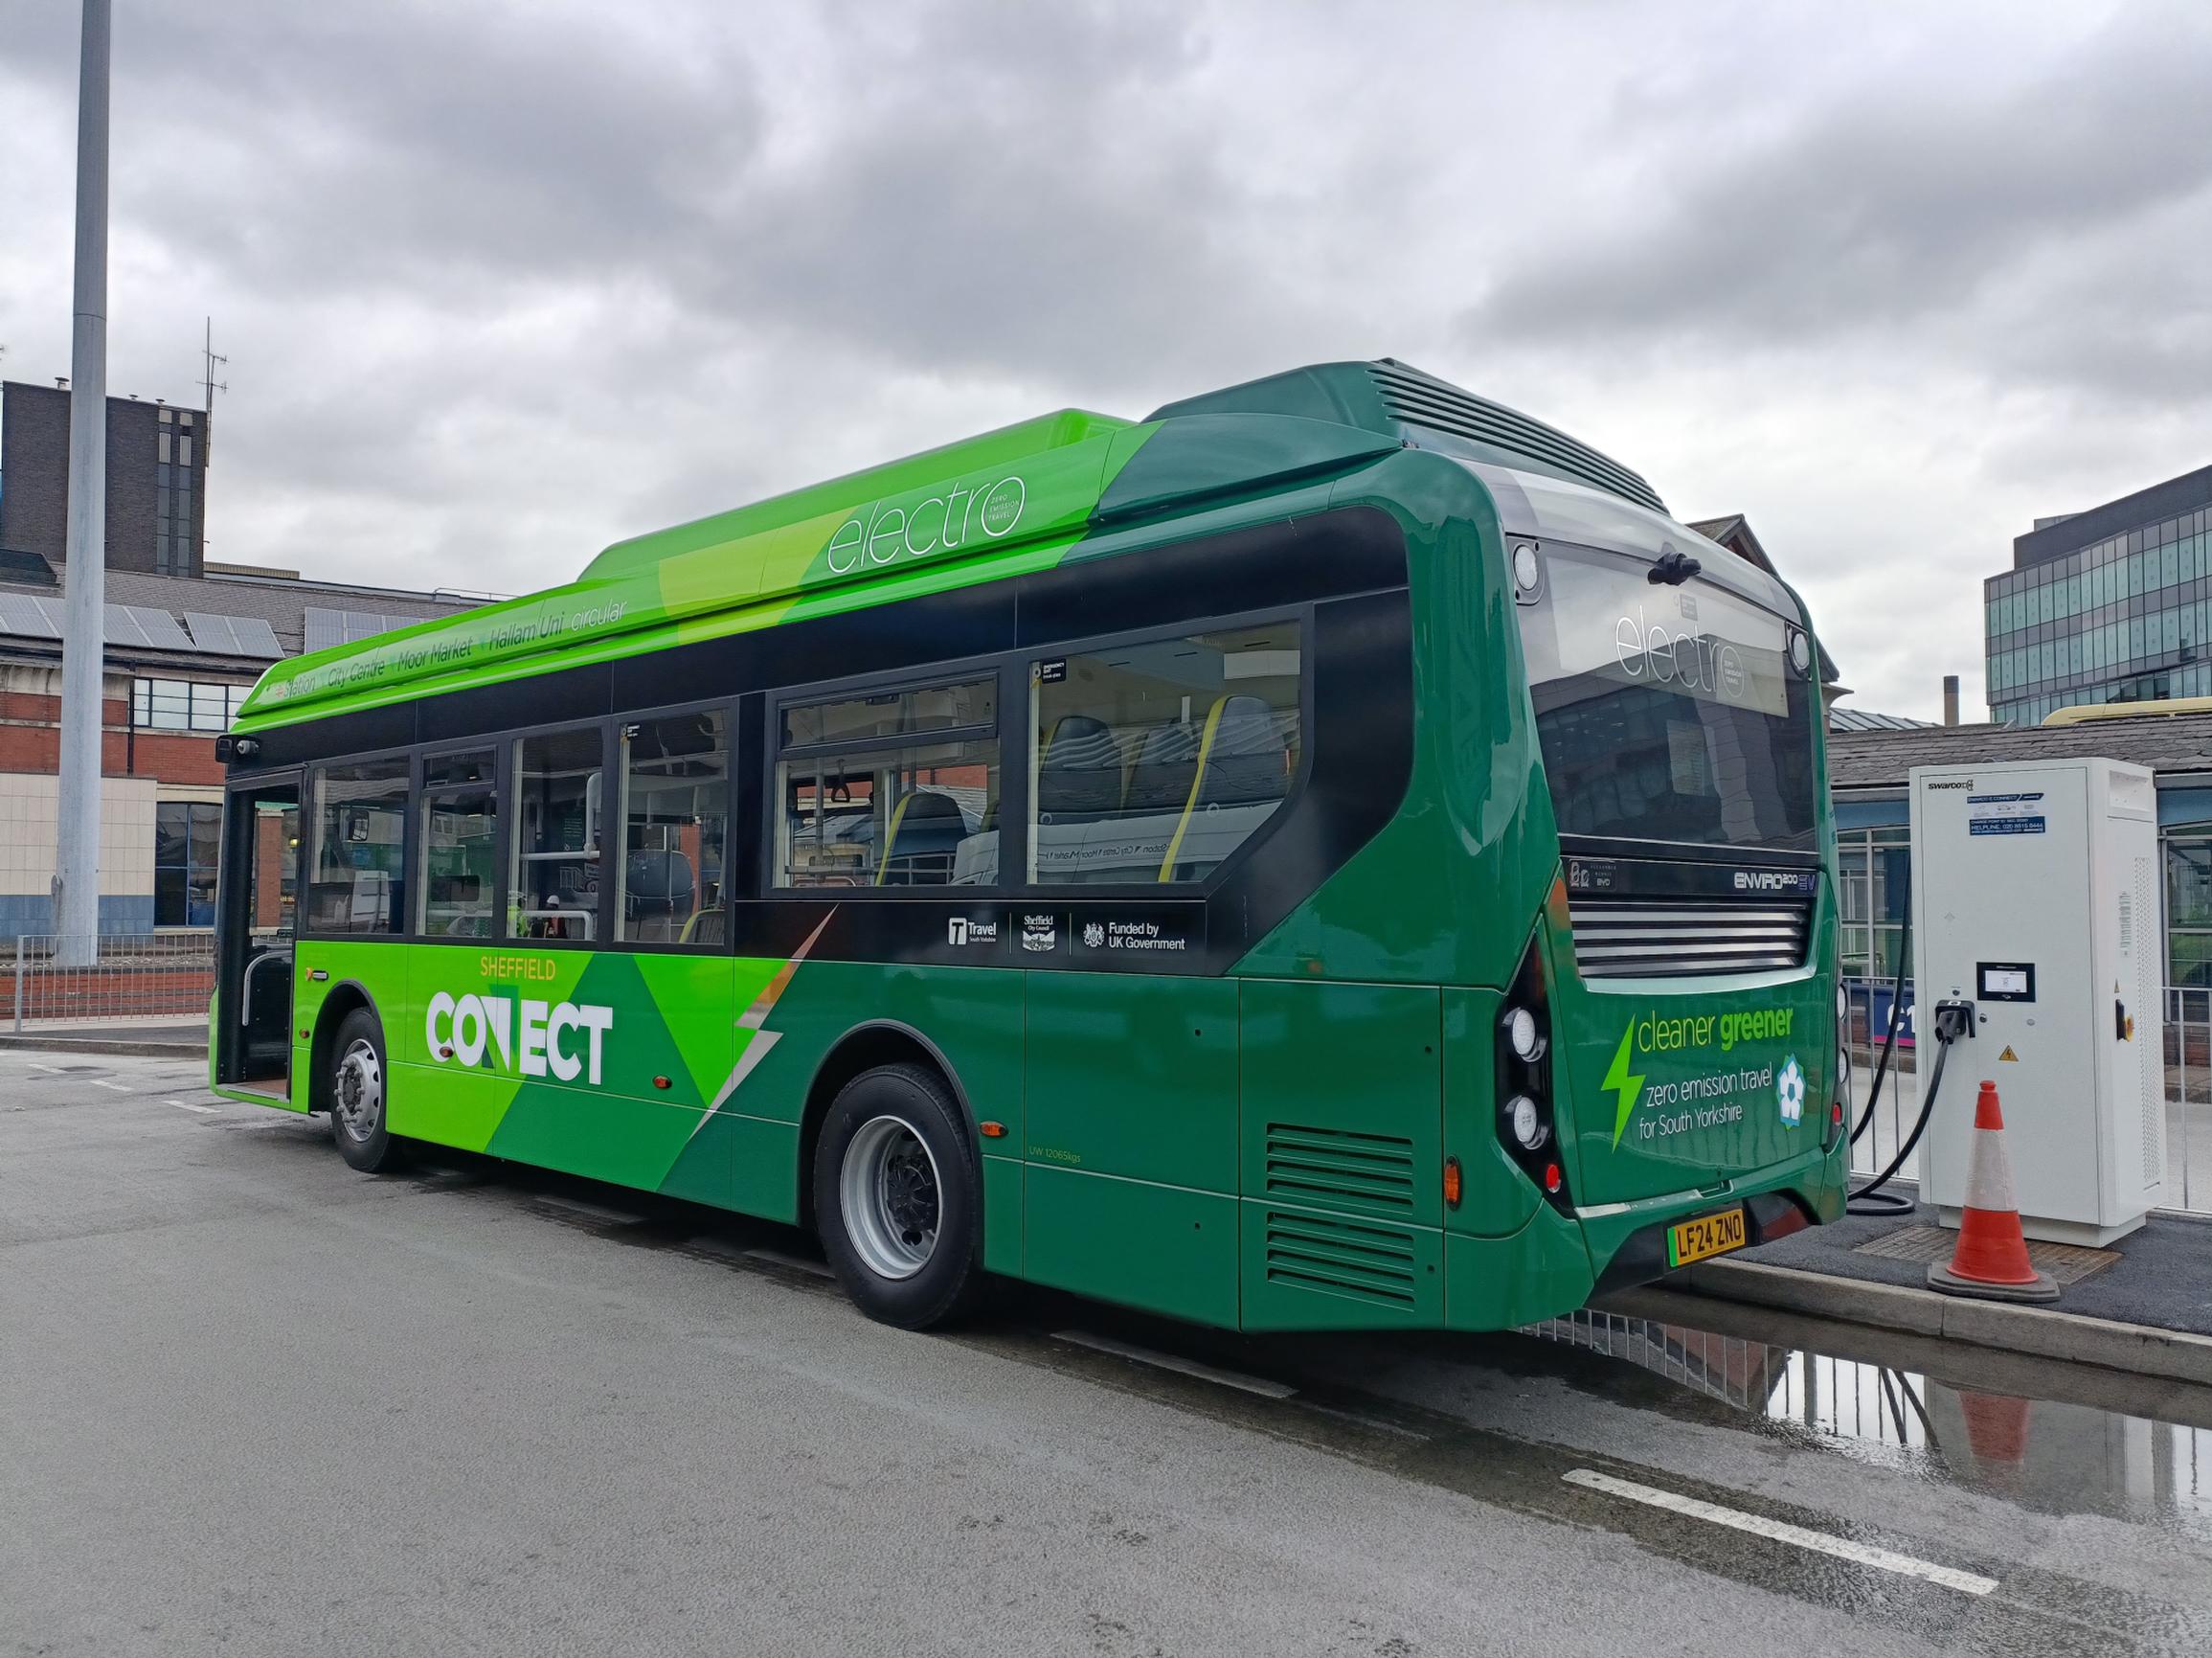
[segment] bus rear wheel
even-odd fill
[[[956,1106],[938,1078],[918,1066],[896,1064],[869,1069],[844,1086],[830,1107],[818,1140],[814,1163],[815,1214],[827,1261],[848,1296],[869,1318],[915,1330],[946,1322],[966,1307],[976,1290],[980,1218],[979,1184]]]
[[[356,1008],[344,1016],[333,1042],[328,1090],[333,1135],[342,1158],[352,1168],[365,1172],[383,1172],[399,1166],[401,1149],[390,1134],[387,1123],[388,1071],[379,1020],[368,1008]]]

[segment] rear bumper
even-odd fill
[[[1667,1272],[1665,1232],[1676,1221],[1738,1206],[1747,1209],[1749,1244],[1768,1241],[1809,1224],[1832,1223],[1843,1214],[1847,1183],[1846,1147],[1815,1150],[1707,1193],[1676,1193],[1565,1215],[1541,1203],[1527,1223],[1511,1237],[1488,1239],[1446,1234],[1446,1322],[1449,1328],[1476,1329],[1515,1327],[1573,1311],[1595,1294],[1662,1278]]]
[[[1730,1184],[1727,1190],[1672,1194],[1577,1214],[1593,1268],[1592,1294],[1659,1279],[1668,1272],[1666,1243],[1667,1229],[1677,1221],[1739,1206],[1747,1211],[1748,1246],[1754,1246],[1811,1225],[1829,1223],[1842,1216],[1846,1188],[1845,1147],[1840,1143],[1834,1149],[1817,1149]]]

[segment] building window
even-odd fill
[[[155,925],[165,927],[209,927],[214,925],[217,862],[222,808],[217,803],[157,803],[155,847]]]
[[[623,845],[617,913],[617,937],[625,942],[721,944],[730,754],[725,715],[718,711],[657,718],[624,727],[621,739]]]
[[[997,884],[1001,747],[997,732],[995,678],[980,679],[789,708],[782,715],[777,785],[780,803],[774,884],[780,888],[852,888]]]
[[[508,921],[509,938],[589,940],[593,939],[600,882],[603,734],[599,725],[521,738],[513,744],[513,843]]]
[[[1906,907],[1909,897],[1909,829],[1905,824],[1839,833],[1839,874],[1840,886],[1843,971],[1846,978],[1894,978],[1900,965]]]
[[[2166,837],[2168,982],[2174,986],[2200,988],[2212,987],[2212,830],[2201,828]]]
[[[1156,641],[1039,662],[1032,667],[1034,738],[1030,880],[1047,885],[1122,882],[1175,883],[1203,880],[1263,826],[1288,796],[1300,753],[1298,625],[1284,623]]]
[[[400,930],[403,848],[409,781],[409,764],[404,758],[325,767],[316,774],[314,791],[315,844],[310,859],[308,930],[323,933],[389,934]]]
[[[135,677],[132,683],[132,723],[135,728],[161,731],[218,734],[228,730],[236,720],[251,687],[239,685]]]

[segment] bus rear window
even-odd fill
[[[1715,584],[1695,579],[1679,587],[1651,582],[1641,560],[1554,550],[1546,559],[1546,597],[1520,613],[1544,765],[1562,835],[1802,851],[1817,849],[1812,716],[1818,696],[1814,681],[1790,670],[1784,620]]]

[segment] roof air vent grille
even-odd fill
[[[1388,358],[1366,365],[1388,411],[1398,421],[1457,436],[1529,459],[1657,512],[1666,511],[1661,500],[1641,476],[1566,434],[1506,407],[1491,402]]]

